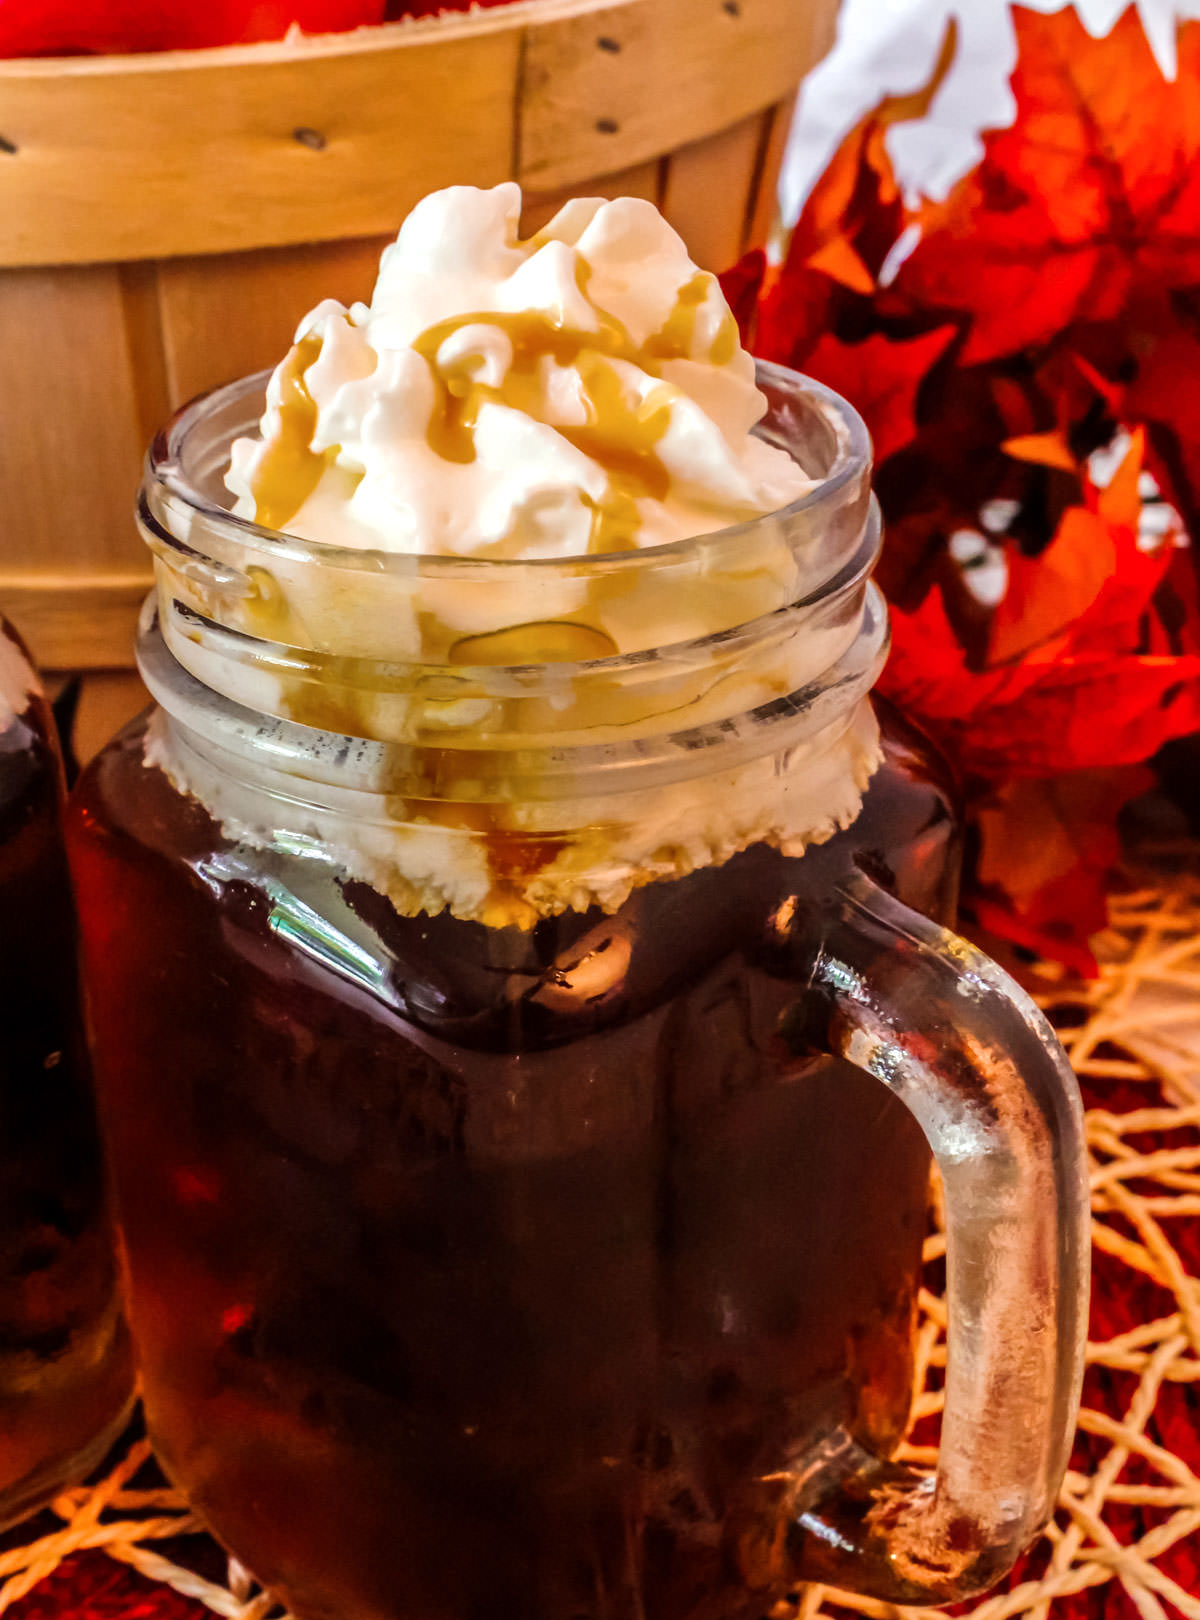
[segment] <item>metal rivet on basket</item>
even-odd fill
[[[15,143],[0,134],[0,153],[7,155],[15,155],[18,149]]]
[[[598,48],[603,51],[611,53],[619,53],[622,48],[620,41],[610,36],[599,36],[596,42]]]
[[[327,144],[327,137],[319,131],[307,126],[300,126],[293,131],[293,137],[297,142],[314,151],[324,150]]]
[[[615,134],[619,132],[619,124],[615,119],[608,117],[603,117],[596,120],[595,128],[599,132],[607,134]]]

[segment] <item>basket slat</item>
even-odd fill
[[[166,419],[171,407],[162,337],[158,267],[150,262],[135,262],[118,266],[124,311],[126,344],[129,352],[131,376],[139,422],[139,439],[145,445]],[[102,275],[106,267],[91,267]]]
[[[771,113],[755,114],[724,131],[683,148],[666,160],[662,206],[667,218],[687,243],[693,259],[703,268],[719,273],[736,262],[744,248],[747,222],[754,199],[755,185],[771,120]]]
[[[769,123],[755,196],[747,223],[745,247],[766,245],[773,224],[776,206],[776,186],[795,105],[795,95],[786,95],[766,115]]]
[[[828,0],[630,0],[598,9],[593,0],[529,0],[524,4],[435,24],[394,25],[361,38],[116,58],[0,62],[0,135],[14,150],[0,155],[0,264],[11,266],[161,258],[373,235],[389,230],[429,190],[459,181],[487,185],[512,176],[538,192],[585,185],[590,177],[655,159],[763,110],[792,91],[828,42],[834,8]]]
[[[173,409],[205,389],[277,363],[291,342],[298,320],[324,297],[335,297],[347,304],[370,296],[381,252],[391,237],[372,237],[335,242],[166,261],[159,267],[159,302],[170,402]]]
[[[138,537],[130,514],[127,518],[125,539],[136,566],[118,570],[23,574],[6,572],[0,576],[0,601],[5,615],[17,624],[42,669],[92,670],[133,664],[133,636],[138,614],[153,581],[144,548]],[[130,511],[136,478],[124,488],[122,505]]]
[[[566,187],[547,192],[525,192],[521,223],[522,234],[532,235],[552,218],[565,202],[584,191],[587,195],[614,198],[625,196],[638,197],[660,205],[662,185],[662,164],[655,160],[589,179],[584,187]]]
[[[82,269],[41,269],[5,273],[0,294],[0,483],[3,538],[0,554],[6,565],[58,573],[95,571],[99,566],[145,568],[128,514],[144,446],[141,400],[133,375],[122,274],[115,266]]]
[[[578,185],[585,176],[611,168],[604,151],[619,147],[626,161],[659,156],[739,122],[793,92],[803,76],[832,41],[834,7],[797,0],[639,0],[529,31],[523,76],[518,179],[537,188]]]
[[[72,742],[79,764],[86,764],[113,735],[149,703],[151,697],[135,671],[105,670],[86,673],[82,678],[77,709],[72,730]]]

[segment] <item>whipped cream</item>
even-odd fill
[[[866,516],[866,457],[842,484],[838,522],[799,501],[818,485],[790,453],[754,433],[768,406],[715,278],[695,267],[678,237],[648,202],[574,200],[529,241],[519,238],[520,189],[509,183],[488,191],[457,187],[424,199],[386,252],[370,305],[323,302],[300,323],[293,348],[271,377],[259,436],[235,441],[226,478],[238,516],[275,532],[265,537],[217,512],[169,499],[156,508],[179,547],[155,541],[159,626],[175,665],[158,669],[149,620],[142,674],[172,716],[149,733],[146,759],[204,804],[233,840],[334,861],[408,913],[445,911],[499,928],[594,905],[614,911],[637,886],[722,862],[759,841],[796,855],[854,820],[881,749],[866,690],[885,641],[883,613],[864,609],[861,587],[822,592],[861,539]],[[205,702],[175,680],[175,666],[256,714],[213,721],[216,754],[198,741]],[[853,470],[843,419],[824,413],[824,463]],[[784,387],[776,423],[793,440],[787,412],[821,411]],[[232,727],[244,764],[234,765],[219,738]]]
[[[17,642],[9,636],[0,620],[0,732],[5,731],[28,706],[30,697],[42,690],[35,672]]]
[[[240,515],[300,537],[346,547],[477,558],[569,558],[654,546],[712,531],[785,506],[814,486],[791,456],[750,434],[767,407],[717,279],[694,266],[682,241],[650,202],[632,199],[573,199],[531,239],[520,239],[521,188],[511,181],[488,190],[454,186],[419,202],[385,254],[370,305],[323,301],[299,323],[294,348],[271,376],[260,439],[235,442],[227,481]]]
[[[427,742],[435,732],[493,732],[505,717],[457,672],[485,666],[549,665],[565,671],[556,710],[563,732],[582,719],[581,690],[568,676],[572,666],[694,642],[760,620],[811,591],[826,535],[820,525],[785,520],[792,503],[818,486],[790,454],[753,433],[767,405],[715,277],[695,267],[680,239],[648,202],[572,200],[532,239],[519,239],[520,189],[508,183],[489,191],[455,187],[424,199],[385,253],[371,305],[321,304],[300,323],[296,343],[271,378],[259,437],[235,440],[226,477],[238,516],[317,545],[311,550],[228,533],[206,536],[200,519],[180,537],[233,569],[243,583],[221,601],[178,558],[158,555],[163,628],[173,654],[198,678],[244,703],[311,725],[394,741]],[[850,622],[813,622],[784,646],[714,683],[700,661],[680,661],[674,692],[660,682],[646,724],[653,731],[668,708],[692,725],[738,713],[805,685],[834,663],[854,636]],[[339,706],[327,681],[261,650],[262,642],[312,655],[454,671],[461,702],[377,686]],[[172,601],[255,641],[249,658],[176,620]],[[612,716],[625,736],[640,720],[625,701]]]
[[[284,771],[273,766],[279,735],[268,723],[256,739],[263,756],[251,778],[226,768],[157,713],[146,737],[145,762],[164,771],[179,790],[199,798],[232,842],[329,863],[384,894],[401,915],[450,913],[492,927],[532,927],[540,918],[596,906],[612,914],[636,888],[722,863],[752,845],[765,843],[795,858],[854,822],[882,752],[878,723],[870,702],[862,698],[849,716],[783,750],[660,786],[595,797],[582,788],[576,797],[520,799],[486,806],[486,818],[462,816],[463,804],[451,806],[450,825],[439,821],[436,806],[390,795],[388,750],[364,741],[347,751],[344,740],[312,734],[310,767],[321,787],[297,793],[295,753]]]

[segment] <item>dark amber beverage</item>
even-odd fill
[[[50,711],[15,637],[0,623],[0,1033],[0,1524],[13,1521],[83,1476],[111,1445],[129,1407],[132,1379],[127,1338],[119,1312],[114,1260],[80,1015],[73,909],[61,833],[62,767]]]
[[[1083,1193],[1077,1112],[1053,1037],[995,967],[938,926],[954,911],[959,836],[948,774],[924,741],[867,693],[886,648],[886,616],[868,577],[876,546],[860,423],[819,388],[767,369],[779,438],[803,431],[830,490],[741,533],[599,566],[607,591],[653,600],[666,566],[715,613],[728,592],[721,572],[799,557],[793,601],[688,644],[575,662],[536,652],[518,665],[399,664],[363,641],[445,613],[498,566],[332,554],[235,523],[205,493],[222,446],[258,403],[248,383],[191,406],[154,450],[140,517],[158,557],[160,593],[143,618],[140,665],[159,707],[112,743],[81,778],[71,816],[102,1120],[114,1174],[149,1431],[165,1467],[216,1534],[302,1620],[755,1620],[810,1575],[904,1601],[946,1601],[994,1580],[1045,1514],[1064,1461],[1078,1364]],[[932,1487],[891,1463],[908,1415],[930,1142],[940,1156],[951,1215],[952,1356],[947,1452]],[[562,600],[562,578],[532,567],[479,602]],[[548,644],[549,613],[503,645]]]
[[[616,914],[574,913],[525,931],[395,913],[364,885],[313,887],[298,858],[257,882],[210,818],[143,765],[143,723],[105,753],[80,788],[75,863],[86,917],[104,919],[90,956],[107,1124],[117,1166],[140,1166],[120,1187],[149,1422],[164,1463],[215,1529],[236,1548],[254,1522],[254,1569],[301,1616],[596,1616],[739,1614],[728,1526],[758,1512],[747,1478],[786,1469],[797,1434],[838,1427],[871,1452],[894,1449],[906,1421],[929,1150],[906,1109],[850,1065],[811,1053],[805,1029],[788,1021],[795,991],[774,923],[781,903],[814,904],[805,887],[861,856],[897,877],[904,897],[945,913],[952,903],[958,847],[945,776],[909,731],[891,722],[888,755],[854,828],[799,862],[761,848],[672,884],[640,888]],[[390,975],[371,993],[340,963],[299,953],[282,924],[298,900],[326,917],[347,907],[361,945]]]

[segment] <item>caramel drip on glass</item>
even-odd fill
[[[551,865],[569,840],[564,834],[529,833],[507,825],[504,807],[492,803],[458,798],[460,780],[471,769],[456,751],[427,747],[420,750],[433,797],[395,796],[388,799],[388,812],[396,821],[427,821],[478,836],[484,848],[491,885],[485,906],[488,927],[533,927],[539,916],[523,893],[523,883]]]
[[[264,527],[281,530],[315,489],[328,462],[328,455],[313,452],[310,445],[317,425],[318,409],[304,381],[304,374],[320,355],[323,341],[319,335],[309,335],[292,346],[280,369],[279,425],[277,435],[265,441],[250,485],[255,504],[255,520]]]

